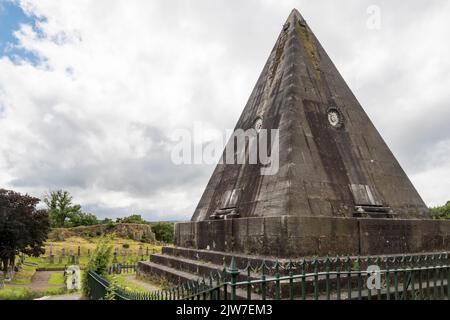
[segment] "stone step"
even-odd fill
[[[192,281],[196,281],[200,278],[193,274],[175,269],[170,267],[155,263],[146,261],[147,262],[139,262],[138,265],[137,277],[141,279],[145,279],[153,281],[167,281],[171,285],[178,286],[186,283]],[[247,291],[237,288],[236,293],[236,299],[243,300],[247,298]],[[254,300],[260,300],[262,299],[260,295],[253,293],[251,298]],[[228,298],[230,298],[230,293],[228,288]],[[223,289],[220,294],[223,295]]]
[[[154,254],[150,256],[152,266],[156,265],[162,267],[158,269],[166,270],[168,268],[177,271],[175,274],[187,274],[184,278],[188,281],[194,279],[203,278],[207,278],[212,274],[222,274],[223,266],[221,266],[197,260],[196,261],[189,259],[176,256],[172,256],[165,254]],[[247,274],[242,272],[237,278],[238,283],[250,280],[260,280],[262,275],[256,272],[251,272],[249,278]],[[289,280],[284,280],[280,282],[280,296],[286,298],[290,296],[290,285]],[[276,285],[275,281],[267,282],[266,289],[267,297],[272,298],[276,296]],[[305,293],[309,295],[314,293],[314,280],[311,276],[305,279]],[[300,296],[302,292],[302,282],[297,278],[292,282],[294,296]],[[318,291],[324,291],[326,286],[326,280],[325,276],[319,276],[317,283]],[[336,288],[336,276],[330,275],[329,286],[331,291]],[[261,285],[253,285],[252,290],[252,295],[261,293],[262,289]],[[172,275],[167,280],[173,284],[178,285],[184,283],[179,281],[179,277],[174,279]],[[352,287],[356,287],[358,283],[357,277],[353,276],[351,280]],[[342,276],[341,281],[341,287],[347,286],[347,281],[346,277]],[[247,297],[247,287],[245,284],[238,288],[243,290]],[[160,276],[159,270],[155,271],[151,269],[148,271],[159,276]],[[267,274],[268,279],[273,277]],[[363,278],[361,282],[365,281]]]
[[[223,274],[224,265],[219,265],[208,262],[197,260],[188,259],[183,257],[167,255],[168,254],[153,254],[149,257],[151,262],[172,268],[195,275],[199,277],[203,277],[207,278],[213,274],[216,278],[218,274]],[[250,275],[250,279],[253,280],[260,279],[261,276],[257,273],[251,272]],[[243,281],[248,279],[247,274],[242,274],[238,277],[238,281]]]
[[[178,247],[163,247],[162,252],[164,255],[184,258],[196,261],[199,260],[221,266],[230,264],[233,257],[234,257],[236,262],[239,269],[244,269],[249,262],[253,267],[260,266],[264,262],[269,266],[275,265],[277,258],[273,257],[263,257],[259,256],[242,254],[234,253],[228,253],[209,250],[203,250],[193,249]],[[278,259],[279,263],[286,263],[289,261],[285,259]]]
[[[152,262],[140,262],[138,266],[138,277],[143,278],[149,278],[154,281],[163,280],[169,282],[170,286],[177,286],[192,281],[196,281],[202,277],[188,272],[178,270],[172,267]],[[308,301],[314,299],[314,280],[310,278],[305,281],[305,297]],[[289,299],[290,295],[290,285],[288,280],[280,282],[280,299]],[[317,284],[318,292],[318,299],[322,300],[326,299],[325,290],[326,282],[323,277],[319,277]],[[294,299],[300,299],[302,290],[302,283],[300,279],[293,280],[293,293]],[[330,299],[337,300],[336,287],[337,282],[335,277],[330,277],[329,289],[330,291]],[[260,285],[253,285],[251,289],[251,300],[258,300],[262,299],[261,295],[262,289]],[[348,295],[347,278],[342,276],[341,281],[341,300],[349,299]],[[247,284],[242,284],[236,288],[237,299],[247,299]],[[276,296],[275,291],[275,282],[268,282],[266,286],[267,299],[272,299]],[[351,299],[357,299],[358,295],[357,286],[357,277],[351,277]],[[365,287],[365,279],[362,279],[361,298],[366,300],[368,296],[368,291]],[[399,282],[398,289],[399,294],[404,291],[403,284]],[[381,299],[386,299],[386,289],[382,289]],[[377,293],[375,289],[372,292],[372,299],[377,299]],[[394,292],[394,288],[391,282],[391,299],[393,298]],[[444,280],[444,286],[448,291],[447,280]],[[421,285],[425,291],[427,286],[425,282]],[[414,289],[418,289],[417,282]],[[437,289],[439,294],[441,289]],[[230,289],[228,287],[228,295]],[[432,293],[435,290],[431,289]]]

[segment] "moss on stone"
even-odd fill
[[[318,56],[316,44],[313,38],[309,29],[306,25],[297,24],[296,26],[296,30],[300,36],[302,40],[304,47],[313,66],[318,79],[320,78],[320,65],[319,56]]]

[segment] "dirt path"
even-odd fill
[[[48,281],[50,277],[53,273],[58,273],[54,271],[39,271],[37,272],[36,272],[32,279],[32,281],[31,285],[29,285],[30,289],[34,291],[43,291],[48,288],[54,288],[63,287],[63,285],[52,285],[48,284]]]
[[[156,291],[161,289],[160,287],[154,284],[138,279],[137,279],[135,275],[131,275],[125,277],[128,282],[133,283],[142,287],[151,292],[152,291]]]

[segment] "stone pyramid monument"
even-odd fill
[[[174,284],[193,279],[197,275],[207,275],[213,270],[220,270],[222,264],[233,257],[244,266],[247,261],[256,261],[332,255],[362,255],[395,254],[442,251],[450,249],[450,221],[432,221],[426,206],[405,173],[300,13],[294,9],[282,29],[281,33],[235,129],[279,129],[279,169],[272,175],[261,175],[262,164],[218,164],[190,222],[175,224],[176,247],[164,247],[162,254],[153,254],[149,262],[140,262],[139,273],[163,276]]]
[[[243,218],[285,216],[308,217],[346,217],[363,216],[429,219],[428,209],[403,170],[321,45],[299,12],[294,9],[287,20],[261,75],[235,128],[246,130],[258,124],[264,129],[279,129],[280,139],[279,172],[274,175],[261,175],[260,166],[248,164],[239,165],[219,164],[208,185],[192,218],[193,222],[203,221],[230,215]]]

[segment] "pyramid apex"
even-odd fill
[[[290,21],[304,21],[304,19],[303,17],[298,10],[299,9],[293,8],[287,20]]]
[[[291,15],[300,15],[300,13],[297,8],[293,8],[291,12]]]

